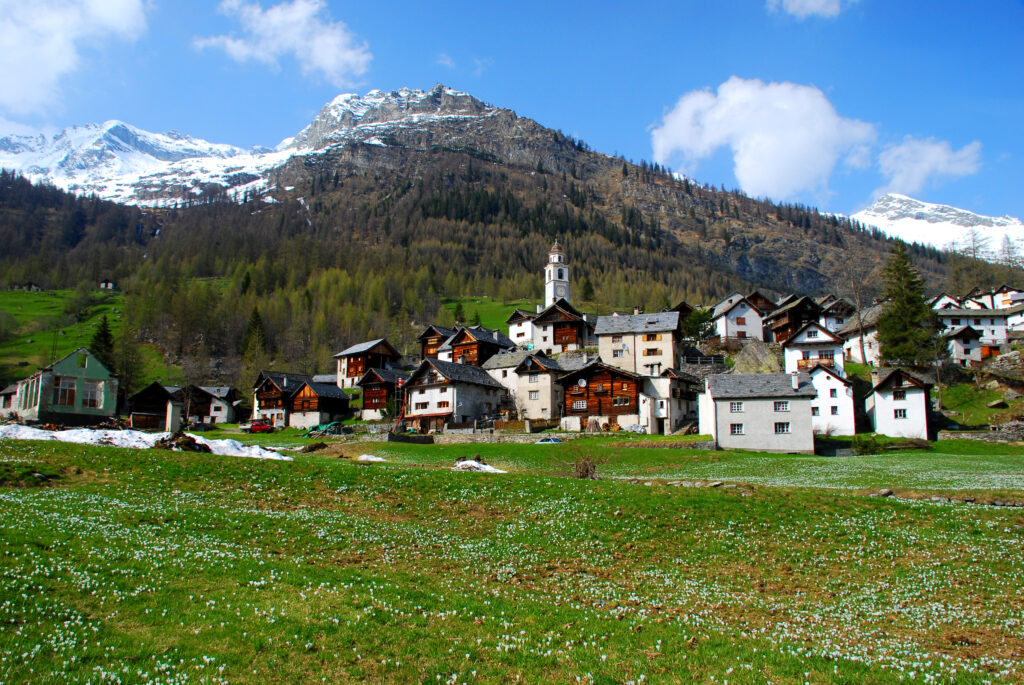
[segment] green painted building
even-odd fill
[[[118,379],[88,349],[81,348],[18,383],[14,403],[14,414],[25,420],[32,420],[70,425],[86,425],[99,422],[114,415],[116,411],[118,386]]]

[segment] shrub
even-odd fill
[[[856,435],[852,437],[851,446],[855,454],[859,455],[866,454],[877,454],[881,452],[883,448],[874,435]]]

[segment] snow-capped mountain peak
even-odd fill
[[[885,234],[910,243],[915,242],[942,248],[961,244],[966,234],[973,229],[989,240],[992,248],[998,248],[1006,235],[1015,241],[1024,239],[1024,222],[1013,216],[991,217],[950,206],[923,202],[900,194],[888,194],[880,197],[872,206],[853,215],[852,218],[866,225],[877,227]]]

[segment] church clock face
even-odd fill
[[[563,285],[558,285],[555,289],[556,295],[560,297],[565,297],[567,293],[567,288]]]

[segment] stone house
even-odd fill
[[[681,340],[679,312],[668,311],[660,313],[646,314],[600,316],[594,329],[598,340],[599,357],[610,365],[628,372],[645,376],[658,376],[664,371],[676,367],[681,351]]]
[[[482,368],[435,359],[424,359],[403,386],[405,391],[403,420],[405,424],[425,433],[442,431],[446,425],[451,423],[464,424],[495,415],[508,400],[508,394],[503,386],[495,380]]]
[[[817,394],[809,375],[805,373],[793,374],[715,374],[705,378],[705,389],[700,400],[699,429],[702,434],[710,434],[720,448],[787,453],[814,453],[814,444],[811,405]]]
[[[981,365],[982,359],[981,334],[970,326],[962,326],[942,335],[947,341],[951,359],[963,366]]]

